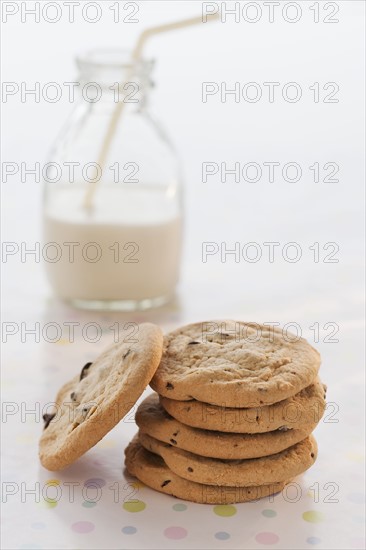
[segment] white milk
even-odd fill
[[[82,207],[86,187],[73,184],[58,185],[46,197],[44,220],[44,243],[56,242],[59,246],[58,252],[61,257],[57,262],[45,261],[49,280],[57,295],[66,300],[101,301],[138,301],[168,298],[173,294],[178,279],[180,258],[182,225],[175,188],[137,185],[102,185],[97,191],[94,198],[95,207],[90,213]],[[56,248],[50,246],[42,248],[51,260],[56,256]],[[81,243],[75,246],[63,243]]]

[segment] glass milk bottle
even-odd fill
[[[118,51],[95,51],[77,60],[80,73],[76,94],[75,108],[52,152],[45,176],[43,219],[44,254],[47,276],[56,295],[77,307],[122,310],[144,309],[161,305],[169,301],[173,295],[178,280],[182,237],[182,209],[180,175],[177,161],[170,142],[162,128],[150,115],[147,100],[152,84],[151,77],[152,61],[131,62],[128,52]],[[116,108],[120,108],[118,121],[116,117]]]

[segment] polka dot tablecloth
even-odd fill
[[[111,338],[108,329],[97,344],[88,344],[80,340],[70,343],[67,339],[51,344],[29,342],[21,346],[7,346],[6,368],[4,380],[5,413],[3,451],[3,548],[20,549],[189,549],[261,549],[268,548],[319,549],[364,548],[363,532],[364,526],[363,458],[360,437],[361,380],[357,374],[342,379],[344,364],[352,365],[352,356],[335,349],[321,349],[324,358],[323,377],[328,383],[329,404],[325,416],[316,431],[319,447],[319,457],[314,467],[291,483],[282,494],[246,504],[212,506],[195,504],[154,492],[127,474],[123,468],[124,449],[135,432],[134,408],[120,424],[78,462],[61,472],[49,472],[42,468],[37,458],[37,445],[41,429],[40,414],[53,399],[58,386],[70,377],[78,367],[96,355]],[[159,314],[133,316],[133,320],[155,319],[167,330],[184,321],[180,312],[169,307]],[[47,312],[48,317],[83,323],[89,322],[90,315],[57,307]],[[114,316],[100,315],[100,326],[109,327],[116,321]],[[349,333],[350,344],[355,343],[357,333]],[[237,310],[232,317],[241,316]]]

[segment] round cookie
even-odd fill
[[[209,485],[232,486],[265,485],[290,479],[304,472],[315,462],[317,454],[317,446],[313,435],[307,438],[286,450],[266,457],[243,460],[226,460],[203,457],[177,448],[159,441],[139,431],[139,441],[146,449],[162,457],[168,468],[179,476],[191,481]]]
[[[305,429],[298,429],[278,430],[266,433],[252,434],[223,433],[218,431],[211,431],[187,426],[176,420],[165,411],[160,404],[158,395],[154,393],[146,398],[140,405],[134,419],[142,432],[160,441],[201,456],[224,459],[247,459],[268,456],[279,452],[305,439],[314,429],[317,423],[313,421]]]
[[[267,485],[252,485],[247,487],[239,486],[227,487],[229,486],[205,485],[187,480],[178,476],[168,468],[161,457],[146,450],[139,442],[136,435],[124,452],[126,456],[125,461],[126,467],[129,473],[134,476],[149,487],[158,491],[176,497],[180,499],[203,504],[226,504],[246,502],[269,496],[277,493],[283,490],[287,482],[280,482]]]
[[[150,381],[159,364],[162,352],[163,336],[159,327],[149,323],[140,324],[135,341],[131,342],[131,329],[120,332],[120,342],[113,345],[104,352],[92,363],[87,363],[76,377],[62,387],[56,398],[55,413],[44,415],[45,426],[40,442],[39,454],[42,465],[50,470],[59,470],[68,466],[93,446],[122,419],[133,406]]]
[[[313,382],[317,375],[320,364],[320,354],[304,340],[272,327],[235,321],[213,321],[187,325],[168,334],[164,340],[164,352],[161,363],[151,382],[151,387],[161,395],[178,400],[196,400],[220,406],[231,407],[253,407],[272,404],[294,395]]]
[[[326,403],[325,399],[326,387],[317,379],[314,383],[302,390],[297,394],[282,401],[266,406],[251,408],[240,408],[221,407],[194,400],[188,401],[179,401],[160,396],[160,402],[164,409],[173,417],[182,423],[197,428],[232,433],[262,433],[277,430],[285,427],[295,429],[304,429],[311,424],[319,422],[324,413]]]

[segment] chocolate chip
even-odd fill
[[[52,420],[56,415],[56,413],[52,414],[47,414],[47,413],[43,415],[44,425],[44,429],[46,429],[49,425]]]
[[[161,487],[165,487],[167,485],[172,481],[170,480],[165,480],[161,485]]]
[[[174,439],[170,439],[170,441],[173,445],[177,445],[177,441]]]
[[[311,456],[313,459],[315,455],[313,454],[315,453],[311,453]]]
[[[91,403],[83,405],[81,409],[79,407],[79,414],[81,414],[81,418],[78,419],[79,423],[85,420],[90,412],[90,410],[92,415],[95,410],[96,410],[95,403]]]
[[[81,371],[80,376],[80,382],[87,374],[87,372],[90,367],[92,364],[92,362],[89,362],[85,364]]]
[[[189,345],[196,345],[201,343],[197,341],[196,341],[192,341],[187,344]]]
[[[179,430],[174,433],[173,432],[173,436],[177,436],[179,432]]]
[[[72,401],[76,401],[76,393],[74,392],[73,391],[70,395],[70,398]]]
[[[172,385],[169,381],[166,385],[166,389],[174,389],[173,383]]]
[[[188,472],[193,472],[193,468],[189,467],[187,468]]]

